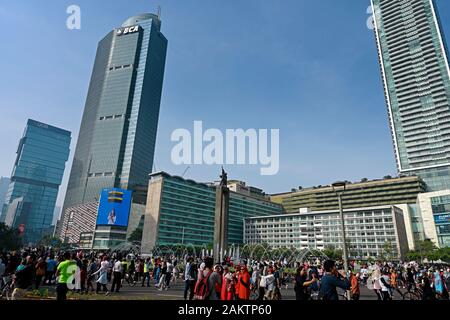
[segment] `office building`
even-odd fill
[[[0,177],[0,217],[2,211],[4,202],[8,188],[10,181],[10,179],[6,177]],[[1,219],[0,222],[2,222]]]
[[[287,215],[263,216],[245,219],[244,238],[245,243],[250,245],[267,244],[272,248],[294,248],[299,250],[308,249],[323,250],[327,248],[342,249],[341,224],[338,210],[331,210],[327,211],[309,212]],[[344,210],[345,228],[346,232],[348,253],[351,258],[379,258],[390,254],[392,258],[401,259],[408,250],[408,245],[402,210],[394,206],[378,206],[380,207],[357,208]],[[391,248],[392,252],[388,252],[387,248]]]
[[[150,253],[155,246],[163,246],[179,244],[198,246],[209,245],[213,244],[216,189],[214,185],[197,182],[170,175],[164,172],[150,174],[147,204],[145,214],[142,247],[143,253]],[[243,219],[249,217],[281,214],[283,209],[280,205],[261,198],[230,191],[228,230],[228,241],[229,245],[243,243]]]
[[[93,233],[95,229],[96,224],[97,210],[98,206],[98,202],[91,202],[71,207],[66,209],[66,211],[61,217],[59,231],[56,235],[63,243],[73,244],[77,244],[80,242],[80,238],[81,234],[86,233]]]
[[[232,181],[228,181],[227,186],[231,191],[242,194],[256,197],[265,198],[270,198],[263,191],[263,190],[252,186],[248,186],[245,182],[237,180],[230,180]]]
[[[407,175],[416,174],[422,178],[429,192],[450,189],[450,72],[445,44],[434,0],[406,0],[402,1],[380,0],[372,0],[376,37],[391,130],[399,174]]]
[[[48,231],[52,223],[56,200],[70,150],[71,132],[30,119],[19,142],[16,158],[2,212],[2,221],[14,228],[23,227],[25,231],[23,235],[25,244],[37,242]]]
[[[142,14],[127,19],[122,26],[111,31],[99,42],[76,148],[63,210],[81,204],[97,201],[101,190],[107,188],[119,188],[131,190],[148,185],[148,175],[152,170],[167,49],[167,40],[161,32],[161,22],[158,16],[151,14]]]
[[[420,194],[418,198],[418,205],[420,209],[423,221],[423,227],[424,239],[429,239],[438,247],[450,247],[450,190],[444,190],[435,192]]]
[[[425,192],[425,186],[421,179],[414,176],[409,177],[395,178],[354,183],[347,183],[345,192],[342,197],[343,207],[347,209],[354,208],[379,206],[386,205],[409,204],[415,204],[419,193]],[[320,186],[318,187],[297,189],[287,193],[275,194],[270,196],[271,201],[282,204],[287,214],[293,214],[298,213],[301,208],[307,208],[311,211],[315,211],[334,210],[338,209],[338,199],[335,192],[331,186]]]

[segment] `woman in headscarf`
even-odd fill
[[[239,295],[238,293],[239,300],[249,300],[250,294],[250,275],[246,266],[245,265],[240,268],[240,273],[238,277],[239,285]]]
[[[98,294],[100,291],[100,289],[108,295],[109,291],[107,287],[108,280],[107,275],[109,262],[108,264],[107,256],[104,256],[100,265],[100,266],[99,270],[92,274],[94,275],[98,274],[99,276],[97,280],[97,284],[96,293]]]
[[[221,300],[230,301],[228,300],[233,300],[234,294],[234,283],[233,279],[234,279],[233,275],[229,270],[228,266],[225,266],[224,269],[223,277],[222,281]]]
[[[440,297],[442,296],[443,292],[443,284],[441,276],[439,270],[436,270],[434,273],[434,286],[436,294]]]
[[[377,267],[373,272],[371,277],[373,288],[374,291],[377,296],[378,300],[382,300],[383,298],[381,291],[382,288],[381,287],[380,281],[381,277],[381,272],[379,268]]]

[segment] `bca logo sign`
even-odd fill
[[[116,35],[119,36],[128,34],[137,32],[139,30],[139,26],[137,25],[135,26],[123,28],[117,30]]]

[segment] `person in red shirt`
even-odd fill
[[[359,300],[360,296],[360,289],[358,279],[359,274],[355,274],[354,272],[351,272],[350,278],[351,288],[351,299],[354,300]]]
[[[227,266],[225,266],[222,278],[221,299],[222,300],[226,301],[233,300],[234,293],[234,289],[233,274],[229,272],[229,270]]]
[[[239,298],[240,283],[239,281],[240,267],[238,264],[235,268],[235,272],[233,276],[234,287],[234,291],[235,299],[238,300]]]
[[[239,292],[238,294],[239,300],[249,300],[250,296],[250,275],[246,266],[242,266],[240,270],[239,279],[238,277],[239,283]]]

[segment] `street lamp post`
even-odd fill
[[[332,184],[333,191],[337,194],[339,206],[339,210],[341,225],[341,238],[343,246],[343,254],[344,270],[346,274],[347,276],[348,274],[348,259],[347,246],[345,228],[345,224],[343,208],[342,201],[342,195],[345,191],[346,187],[346,182],[337,182]],[[350,295],[350,293],[348,290],[347,292],[347,296],[349,299]]]

